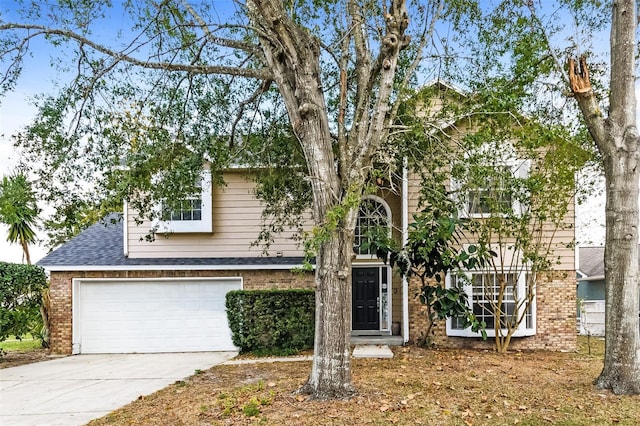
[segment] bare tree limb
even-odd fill
[[[20,29],[38,31],[33,35],[28,36],[32,38],[37,35],[57,35],[69,38],[79,43],[82,43],[101,53],[111,57],[120,62],[125,62],[148,69],[153,69],[169,71],[178,71],[187,72],[191,74],[219,74],[239,76],[264,80],[268,80],[273,79],[272,73],[265,69],[256,69],[232,67],[212,65],[179,64],[166,62],[154,62],[142,60],[123,53],[111,49],[101,44],[93,42],[84,36],[75,32],[69,30],[50,28],[39,25],[21,24],[9,23],[0,25],[0,31]]]

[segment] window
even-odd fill
[[[492,215],[505,215],[511,213],[522,214],[524,205],[519,202],[527,197],[523,180],[529,176],[530,160],[518,159],[514,149],[510,145],[497,147],[487,143],[476,152],[468,153],[465,157],[468,161],[454,165],[452,170],[451,189],[458,199],[461,217],[480,218],[488,217]]]
[[[354,246],[354,251],[357,255],[370,257],[375,255],[375,248],[370,245],[373,240],[372,236],[377,232],[385,232],[390,233],[391,229],[391,215],[389,207],[381,198],[374,196],[370,196],[363,199],[360,205],[355,231]]]
[[[201,189],[200,194],[180,201],[177,209],[170,210],[168,207],[161,206],[161,220],[157,221],[155,225],[158,232],[179,233],[199,233],[212,232],[212,192],[210,176],[208,172],[204,172],[202,176],[195,184]]]
[[[174,221],[195,221],[202,220],[202,197],[198,197],[180,201],[180,205],[178,210],[168,211],[166,214],[165,220]]]
[[[504,213],[508,212],[512,209],[514,200],[509,185],[509,178],[513,175],[510,167],[503,165],[502,166],[490,167],[490,171],[480,185],[472,187],[466,194],[466,207],[467,211],[470,216],[483,216],[495,213]]]
[[[535,296],[528,307],[525,301],[530,290],[529,285],[530,275],[523,271],[515,273],[501,273],[472,271],[465,273],[464,277],[452,276],[447,276],[447,285],[461,287],[465,290],[473,312],[479,321],[485,321],[487,334],[491,337],[495,337],[495,320],[500,321],[500,328],[506,331],[509,325],[515,325],[519,319],[523,317],[513,336],[529,336],[535,334]],[[480,333],[473,333],[469,328],[463,329],[463,318],[454,317],[447,320],[447,335],[451,336],[474,337],[480,337]],[[498,305],[502,288],[502,303]],[[499,318],[493,314],[497,311],[501,312]]]

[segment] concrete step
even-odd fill
[[[354,349],[352,354],[353,358],[393,358],[393,353],[390,348],[386,345],[356,345]]]

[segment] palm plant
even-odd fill
[[[33,244],[37,241],[35,229],[40,211],[37,205],[35,194],[27,177],[21,171],[8,176],[4,175],[0,185],[0,222],[9,226],[7,241],[20,244],[22,248],[24,259],[27,264],[31,264],[29,249],[29,244]]]

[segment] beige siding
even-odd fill
[[[569,200],[568,211],[561,226],[556,228],[552,223],[545,223],[542,227],[542,246],[551,248],[551,253],[548,259],[551,261],[553,270],[559,271],[574,270],[575,266],[574,242],[575,240],[575,212],[574,199]],[[421,210],[419,205],[421,178],[415,173],[410,173],[408,177],[409,182],[408,195],[408,199],[409,221],[412,222],[412,216]],[[473,243],[471,239],[467,238],[465,243]]]
[[[208,257],[249,257],[262,255],[262,247],[252,247],[251,243],[258,237],[260,230],[262,206],[253,194],[254,183],[247,180],[244,174],[239,172],[232,172],[224,175],[226,186],[214,188],[212,196],[213,222],[213,233],[173,234],[158,234],[153,242],[144,241],[152,225],[148,222],[138,225],[134,223],[135,212],[130,212],[128,219],[128,241],[129,257],[134,258]],[[269,256],[275,256],[280,252],[284,256],[302,256],[302,251],[290,237],[292,233],[288,232],[278,236],[269,249]]]

